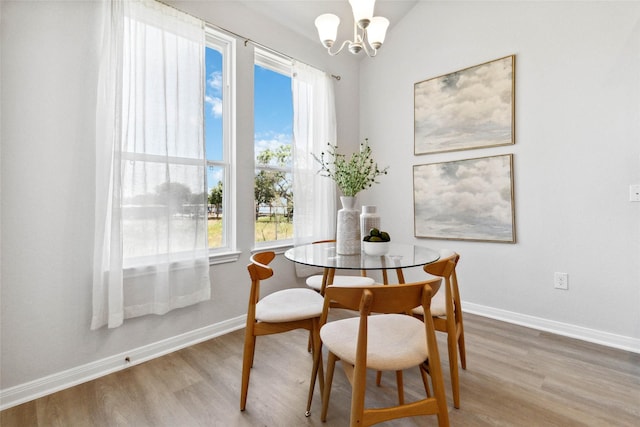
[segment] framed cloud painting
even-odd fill
[[[515,55],[505,57],[442,76],[419,82],[414,85],[414,151],[416,155],[514,144]]]
[[[413,166],[414,206],[414,224],[415,236],[428,238],[502,242],[515,243],[515,218],[513,184],[513,154],[494,156]]]

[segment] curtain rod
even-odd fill
[[[237,37],[244,38],[244,43],[245,47],[250,43],[261,48],[269,51],[270,52],[288,59],[294,61],[299,62],[314,68],[319,68],[312,65],[299,60],[272,48],[264,45],[251,39],[243,37],[222,28],[215,26],[218,29],[228,32]],[[338,81],[342,80],[340,75],[330,74],[330,76]]]
[[[320,69],[312,65],[299,60],[270,47],[264,45],[232,31],[212,23],[205,21],[201,18],[177,8],[177,7],[166,3],[160,0],[155,0],[158,2],[173,9],[190,16],[203,22],[207,25],[217,30],[222,31],[228,34],[240,39],[244,39],[244,45],[245,47],[250,43],[261,48],[286,58],[290,60],[299,62],[317,69]],[[330,74],[330,76],[338,81],[342,80],[340,75]]]

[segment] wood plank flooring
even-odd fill
[[[336,371],[327,422],[320,422],[320,396],[317,388],[310,418],[304,416],[308,384],[312,360],[306,349],[308,335],[300,330],[258,339],[246,411],[239,412],[239,391],[244,330],[240,330],[98,379],[3,411],[0,415],[1,427],[50,426],[252,426],[286,427],[309,426],[347,426],[349,417],[350,387],[341,370]],[[460,371],[461,409],[452,407],[444,333],[438,335],[452,426],[608,426],[640,426],[640,355],[612,349],[465,313],[468,368]],[[395,375],[385,373],[381,387],[375,387],[375,372],[369,378],[367,405],[384,405],[396,401]],[[407,401],[419,398],[423,391],[418,370],[405,372],[405,397]],[[387,426],[437,426],[436,417],[416,417],[380,424]]]

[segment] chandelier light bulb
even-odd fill
[[[350,5],[351,5],[355,22],[356,22],[361,29],[365,29],[369,24],[373,16],[374,8],[375,4],[375,0],[349,0]]]
[[[370,24],[367,29],[367,35],[370,46],[375,49],[379,49],[384,42],[386,34],[387,29],[389,25],[389,20],[383,17],[373,17]]]
[[[322,43],[326,48],[330,48],[334,43],[337,37],[337,31],[340,21],[339,17],[333,14],[328,13],[318,16],[315,21],[315,25],[318,31],[319,37]]]

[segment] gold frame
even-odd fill
[[[515,55],[511,55],[440,76],[414,83],[414,155],[429,154],[508,145],[515,144]]]

